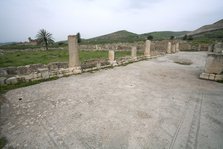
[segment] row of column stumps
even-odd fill
[[[68,37],[68,41],[69,57],[69,68],[80,69],[81,63],[80,65],[79,52],[79,48],[77,40],[77,36],[73,35],[69,35]],[[167,46],[167,50],[166,53],[171,54],[169,53],[174,53],[179,52],[179,42],[171,44],[171,42],[168,42]],[[150,58],[151,56],[151,42],[150,40],[146,40],[145,44],[144,55],[146,58]],[[114,65],[116,64],[115,57],[115,51],[113,50],[109,50],[109,51],[108,57],[110,64]],[[131,50],[131,56],[133,60],[137,60],[137,47],[135,46],[133,46]]]

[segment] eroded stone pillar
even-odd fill
[[[108,55],[109,61],[110,63],[115,61],[115,54],[114,50],[109,50],[109,54]]]
[[[179,49],[179,42],[177,42],[176,45],[176,52],[177,52],[181,51]]]
[[[176,45],[174,43],[171,47],[172,54],[173,53],[177,52],[176,51]]]
[[[75,67],[80,67],[79,52],[79,50],[77,40],[77,36],[73,35],[69,35],[68,37],[68,41],[69,57],[69,66],[70,68]]]
[[[148,59],[151,55],[150,53],[151,47],[151,41],[150,40],[146,40],[145,46],[144,57],[145,55]]]
[[[170,54],[171,52],[171,42],[168,42],[167,49],[167,53]]]
[[[131,50],[131,55],[132,59],[136,60],[137,58],[137,47],[133,46]]]

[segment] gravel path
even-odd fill
[[[199,79],[199,74],[203,71],[206,57],[206,53],[202,52],[181,52],[176,54],[170,55],[147,61],[143,61],[131,64],[127,66],[117,67],[113,69],[103,70],[93,73],[85,73],[81,75],[73,76],[10,91],[5,94],[6,100],[5,104],[1,107],[1,128],[2,134],[8,138],[9,142],[7,146],[12,146],[19,149],[38,148],[45,148],[96,149],[143,149],[148,148],[155,149],[159,148],[176,149],[207,149],[223,148],[223,84]],[[188,60],[193,63],[190,65],[183,65],[173,62],[177,60]]]

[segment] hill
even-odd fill
[[[143,37],[145,38],[149,36],[153,36],[154,39],[157,40],[170,39],[171,36],[177,37],[182,36],[190,32],[188,31],[181,31],[177,32],[171,31],[160,31],[156,32],[146,33],[140,35],[142,39]]]
[[[187,34],[187,35],[196,36],[202,34],[208,33],[209,31],[209,33],[213,32],[216,33],[215,31],[219,30],[223,30],[223,19],[221,20],[220,20],[212,24],[203,26]]]
[[[170,39],[171,36],[176,36],[174,37],[181,36],[182,36],[188,33],[188,31],[172,32],[174,31],[165,31],[155,32],[140,34],[133,33],[125,30],[120,30],[122,31],[119,31],[112,33],[97,37],[89,39],[87,39],[83,40],[83,44],[89,43],[90,44],[108,43],[121,42],[128,42],[143,41],[149,36],[154,36],[152,37],[156,40]]]
[[[90,39],[86,39],[82,41],[85,43],[107,43],[122,42],[133,42],[133,41],[138,39],[138,35],[134,33],[126,31],[127,30],[122,30],[120,31],[119,31],[112,33],[96,37]]]

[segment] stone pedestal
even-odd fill
[[[137,49],[134,45],[134,47],[132,47],[131,51],[131,55],[132,59],[136,60],[137,58]]]
[[[175,53],[176,51],[176,45],[174,43],[171,48],[172,53]]]
[[[171,42],[168,42],[167,49],[167,53],[170,54],[171,52]]]
[[[115,60],[115,51],[113,50],[109,50],[109,51],[108,55],[109,63],[114,66],[114,65],[118,65],[117,64]]]
[[[75,67],[80,67],[79,52],[77,40],[77,37],[74,35],[69,35],[68,37],[68,41],[69,57],[69,66],[70,68]]]
[[[145,46],[144,57],[145,55],[148,59],[151,55],[150,53],[151,41],[150,40],[146,40]]]
[[[176,45],[176,52],[177,52],[181,51],[179,49],[179,42],[177,42]]]

